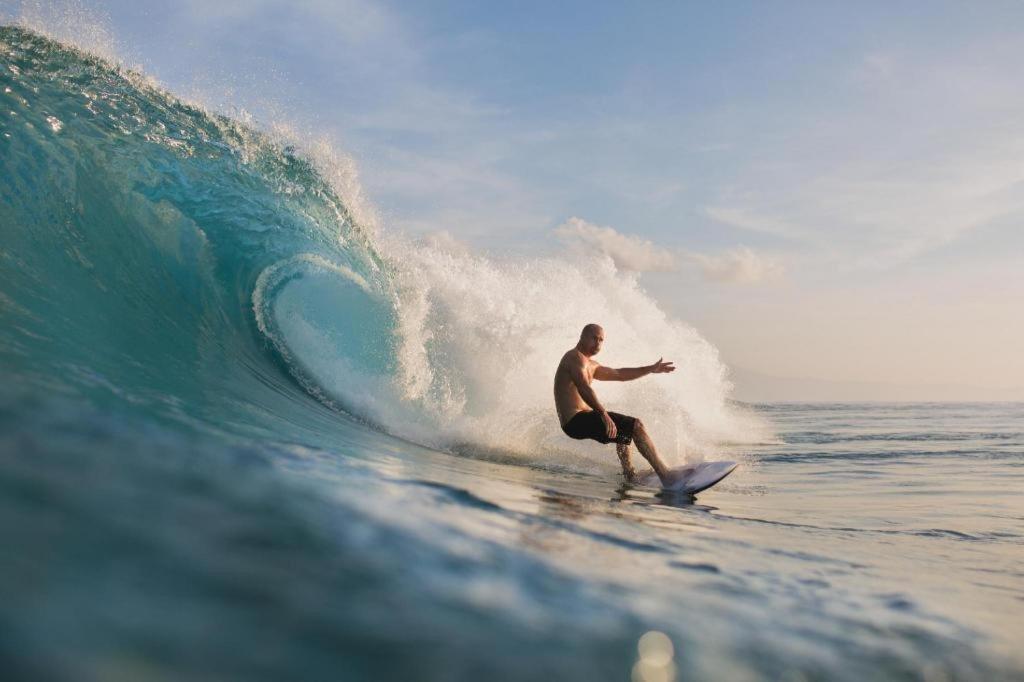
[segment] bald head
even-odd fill
[[[602,327],[595,323],[589,323],[582,329],[579,341],[577,345],[577,349],[586,356],[591,356],[599,352],[604,340],[604,332]]]

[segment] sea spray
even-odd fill
[[[581,453],[594,450],[567,440],[558,428],[552,397],[554,369],[564,352],[574,345],[584,323],[597,322],[604,326],[608,341],[598,361],[615,367],[650,364],[662,356],[677,361],[680,372],[629,383],[609,382],[596,386],[609,408],[641,416],[669,454],[686,450],[697,456],[702,446],[729,429],[735,416],[725,402],[729,388],[717,351],[691,328],[669,319],[640,287],[634,275],[618,272],[608,258],[553,257],[499,260],[423,242],[390,247],[400,258],[396,279],[401,318],[402,367],[408,396],[429,406],[455,439],[526,452],[571,449]]]

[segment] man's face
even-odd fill
[[[604,334],[603,329],[598,328],[596,331],[588,331],[583,334],[584,348],[585,355],[595,355],[600,351],[604,340]]]

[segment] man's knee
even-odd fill
[[[644,432],[644,424],[640,418],[636,418],[634,422],[634,433],[639,433]]]

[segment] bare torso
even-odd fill
[[[566,352],[563,356],[556,371],[554,381],[554,395],[556,407],[560,422],[563,426],[574,416],[579,412],[591,409],[583,400],[572,378],[570,370],[573,366],[582,367],[584,377],[588,384],[592,383],[594,370],[598,364],[586,357],[575,348]]]

